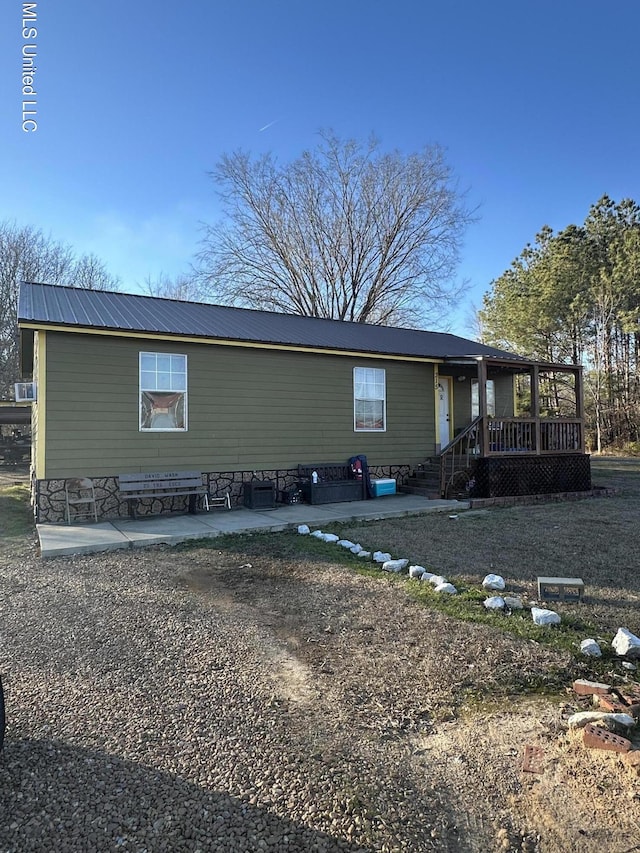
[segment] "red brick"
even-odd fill
[[[584,730],[583,737],[583,742],[587,747],[600,749],[623,753],[627,753],[631,746],[631,741],[625,738],[619,736],[601,727],[591,724],[587,724]]]
[[[617,694],[621,700],[627,705],[640,704],[640,688],[636,685],[626,685],[622,687],[614,688],[613,692]]]
[[[611,691],[611,687],[606,684],[580,679],[573,682],[573,690],[580,695],[606,695]]]
[[[629,706],[622,703],[611,695],[598,695],[598,707],[612,713],[629,713]]]
[[[524,755],[522,766],[522,770],[526,772],[537,773],[542,773],[543,769],[544,750],[541,747],[533,745],[526,745]]]

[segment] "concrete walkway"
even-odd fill
[[[436,512],[455,513],[469,507],[468,502],[433,500],[413,495],[398,494],[370,500],[314,506],[303,504],[279,506],[274,510],[227,509],[219,508],[194,515],[169,515],[137,519],[120,519],[97,523],[57,524],[49,523],[36,525],[40,543],[41,556],[45,558],[73,554],[85,554],[111,550],[142,547],[164,543],[173,545],[190,539],[209,538],[228,533],[271,532],[296,529],[298,525],[307,524],[310,528],[330,532],[333,523],[398,517]]]

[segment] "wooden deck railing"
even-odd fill
[[[540,420],[540,453],[547,453],[571,452],[576,453],[583,452],[584,445],[583,440],[583,422],[577,419]]]
[[[540,418],[502,418],[488,420],[486,434],[488,438],[487,445],[481,455],[485,456],[497,454],[528,453],[536,454],[569,453],[582,452],[582,420],[573,418],[544,419]]]
[[[482,436],[482,418],[478,417],[468,426],[442,451],[440,461],[440,494],[444,496],[457,474],[470,468],[472,460],[480,455]]]
[[[545,455],[564,453],[583,453],[583,422],[577,418],[557,418],[553,419],[533,418],[490,418],[485,420],[479,416],[442,450],[440,458],[440,486],[442,495],[446,495],[456,478],[471,470],[473,461],[481,457],[518,454]]]
[[[536,437],[536,422],[534,418],[506,418],[504,419],[488,419],[487,426],[487,444],[482,455],[505,454],[526,452],[531,453],[536,453],[537,446]]]

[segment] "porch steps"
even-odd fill
[[[441,497],[440,490],[440,468],[439,463],[430,462],[416,469],[408,479],[406,485],[400,486],[399,491],[410,494],[418,495],[433,499],[437,499]]]

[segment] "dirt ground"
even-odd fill
[[[481,851],[542,851],[552,853],[605,850],[612,853],[640,850],[640,788],[637,775],[614,754],[583,748],[580,734],[569,733],[565,722],[570,712],[588,707],[569,691],[559,698],[487,696],[486,700],[465,709],[460,704],[468,687],[513,678],[515,671],[567,666],[567,688],[573,683],[568,657],[483,626],[461,623],[418,606],[394,583],[362,576],[337,565],[288,563],[261,556],[259,540],[244,541],[251,546],[235,553],[191,551],[176,581],[234,611],[238,624],[260,622],[271,650],[278,695],[300,710],[316,732],[324,732],[332,749],[341,743],[364,752],[378,751],[382,773],[394,767],[414,796],[425,799],[436,826],[430,831],[435,849]],[[522,762],[526,744],[543,748],[542,773],[523,773]]]
[[[96,572],[109,561],[142,560],[183,593],[234,616],[238,632],[260,636],[260,651],[270,663],[274,705],[284,709],[297,736],[306,738],[312,756],[343,754],[353,769],[353,800],[366,814],[373,790],[368,782],[359,783],[358,766],[371,768],[390,784],[388,801],[383,783],[376,790],[375,810],[384,823],[384,812],[411,825],[424,821],[426,835],[416,850],[457,851],[527,851],[531,853],[629,853],[640,850],[640,780],[636,771],[614,753],[584,748],[580,733],[569,732],[565,721],[570,713],[588,707],[569,690],[577,671],[570,655],[488,626],[462,622],[417,604],[392,577],[368,577],[329,556],[291,559],[290,533],[266,538],[257,535],[228,541],[222,546],[149,549],[142,554],[116,552],[93,557]],[[565,676],[566,692],[543,697],[526,691],[527,674],[547,671]],[[522,763],[526,745],[542,748],[540,773],[523,772]],[[380,547],[392,547],[390,527],[368,525],[366,531],[380,537]],[[608,595],[618,607],[613,581],[602,586],[603,610]],[[31,545],[19,545],[19,558],[38,562]],[[614,684],[622,683],[626,673],[618,665],[608,674]],[[502,684],[520,684],[520,695],[505,695]],[[0,549],[1,561],[7,564],[17,556]],[[475,538],[480,542],[487,527],[481,522]],[[432,534],[442,543],[444,525]],[[583,505],[574,511],[578,517],[587,511]],[[631,572],[624,563],[620,580]],[[422,541],[433,538],[422,527]],[[370,849],[409,849],[374,846]],[[631,594],[636,602],[637,583]]]

